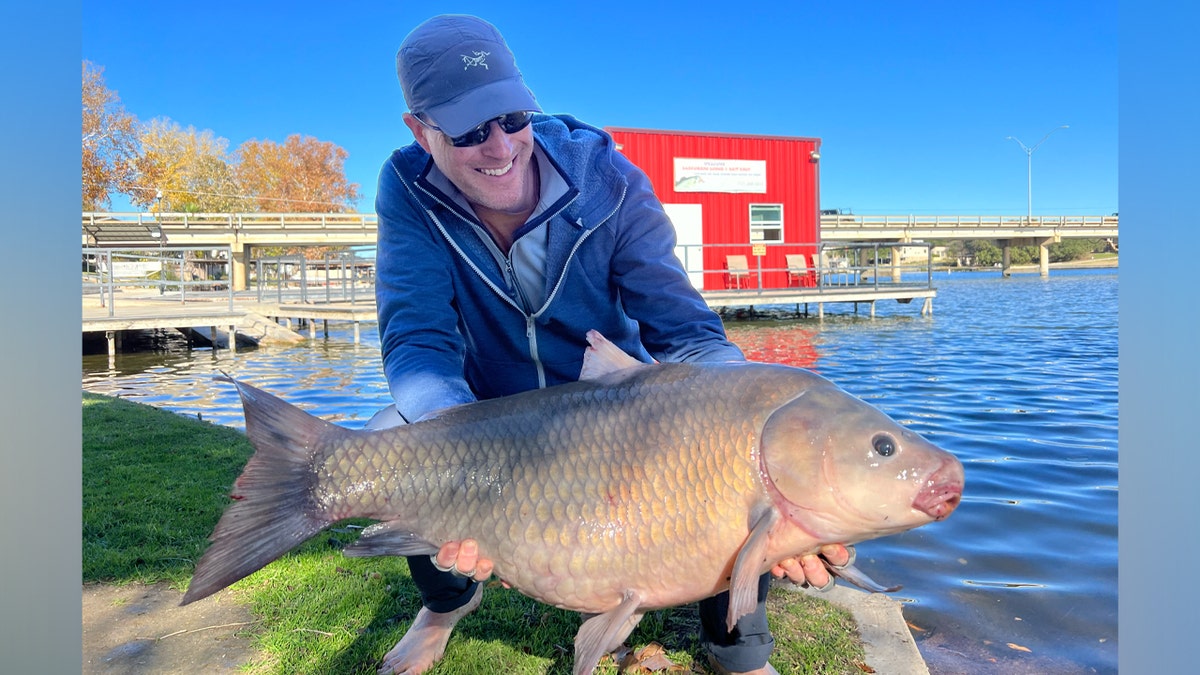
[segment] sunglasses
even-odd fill
[[[440,128],[422,119],[420,115],[414,115],[418,122],[430,129],[440,132],[446,135],[454,147],[472,147],[486,142],[490,136],[491,122],[495,121],[506,134],[514,134],[526,128],[532,121],[534,113],[529,111],[519,111],[506,114],[484,122],[466,133],[458,136],[449,136]]]

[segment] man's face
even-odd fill
[[[454,147],[443,133],[424,126],[407,112],[403,118],[420,145],[431,155],[438,168],[463,194],[471,205],[507,214],[522,214],[532,210],[538,199],[538,186],[534,173],[532,124],[513,134],[506,134],[495,120],[490,122],[490,134],[484,143],[470,147]]]

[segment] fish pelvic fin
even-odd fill
[[[584,620],[575,638],[575,660],[572,675],[591,675],[605,654],[613,651],[620,646],[641,620],[643,614],[636,611],[641,603],[641,597],[636,591],[628,590],[623,595],[621,603],[613,609],[602,614],[584,615]]]
[[[356,542],[343,549],[343,555],[350,557],[363,557],[388,555],[403,556],[417,556],[437,553],[440,547],[416,535],[407,523],[388,521],[371,525],[363,531]]]
[[[212,543],[197,563],[192,580],[180,604],[185,605],[208,596],[260,569],[310,538],[335,521],[324,518],[313,497],[313,488],[317,478],[312,468],[314,456],[337,434],[352,433],[305,412],[266,392],[226,376],[218,379],[235,383],[242,401],[246,420],[246,434],[256,451],[234,484],[231,494],[234,502],[226,509],[209,539]]]
[[[779,511],[773,507],[763,507],[735,561],[730,582],[730,599],[727,617],[727,629],[732,632],[738,620],[755,609],[758,603],[759,579],[762,575],[767,553],[770,532],[781,517]]]

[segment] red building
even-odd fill
[[[798,266],[803,261],[811,270],[819,239],[819,138],[668,131],[606,127],[623,154],[646,173],[675,226],[679,242],[678,252],[697,287],[708,290],[758,286],[760,268],[764,288],[814,284],[815,277]],[[744,260],[749,272],[739,271]]]

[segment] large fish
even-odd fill
[[[758,577],[783,558],[814,552],[825,543],[852,543],[914,528],[949,515],[960,501],[964,474],[959,461],[807,369],[761,363],[639,364],[592,331],[582,381],[452,408],[431,419],[380,431],[353,430],[330,424],[245,383],[236,383],[244,404],[247,435],[256,451],[235,484],[230,504],[211,535],[212,544],[198,563],[183,604],[203,598],[252,573],[339,520],[360,516],[382,521],[366,529],[345,555],[422,555],[435,553],[442,543],[473,537],[501,580],[541,602],[588,615],[576,637],[575,675],[591,674],[602,656],[620,645],[645,611],[685,604],[730,589],[729,626],[755,606]]]

